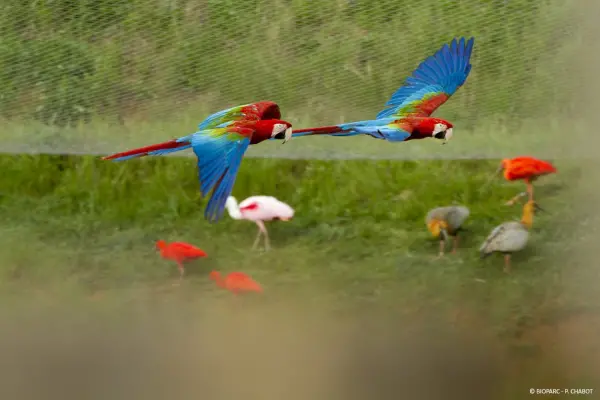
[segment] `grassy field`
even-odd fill
[[[294,341],[299,349],[343,342],[350,346],[340,354],[323,350],[337,364],[381,369],[380,379],[407,368],[410,359],[428,354],[437,342],[456,364],[436,363],[430,355],[421,375],[436,368],[461,370],[465,385],[475,385],[474,371],[497,380],[487,386],[485,398],[526,398],[531,387],[589,387],[593,370],[569,366],[555,343],[561,335],[556,329],[584,315],[589,325],[597,313],[595,298],[582,296],[582,288],[595,277],[586,264],[570,260],[579,224],[584,222],[582,211],[571,206],[584,169],[565,161],[556,163],[561,173],[538,182],[538,202],[550,212],[537,215],[529,248],[514,257],[514,273],[504,275],[501,256],[480,260],[477,248],[490,230],[501,222],[520,217],[520,208],[503,206],[504,201],[523,189],[519,183],[504,183],[499,177],[486,187],[482,187],[497,166],[497,161],[423,161],[417,162],[245,160],[233,193],[240,199],[253,194],[274,195],[297,208],[294,222],[269,224],[274,249],[268,253],[250,250],[256,227],[252,224],[227,218],[212,226],[202,219],[203,203],[198,197],[195,164],[187,158],[159,158],[115,164],[88,157],[30,156],[1,156],[0,286],[6,315],[28,315],[24,310],[34,310],[42,320],[68,304],[71,315],[37,328],[54,333],[56,321],[69,325],[80,312],[83,320],[142,320],[154,327],[168,316],[175,337],[186,324],[199,323],[199,333],[226,347],[225,340],[248,344],[249,337],[260,338],[254,349],[267,349],[269,339]],[[467,204],[472,212],[459,254],[435,261],[437,243],[430,238],[424,226],[424,214],[432,207],[454,203]],[[204,249],[210,256],[190,266],[184,284],[175,287],[177,268],[159,258],[153,246],[157,239],[188,241]],[[266,287],[266,295],[232,302],[231,297],[215,288],[207,276],[211,269],[248,272]],[[359,322],[355,337],[346,331],[332,340],[318,339],[319,332]],[[224,321],[214,322],[217,314],[238,326],[239,334],[223,333]],[[306,368],[305,359],[283,368],[290,376]],[[268,373],[255,381],[267,397]],[[353,398],[333,382],[334,398]],[[379,343],[382,348],[363,348],[367,336]],[[418,337],[421,352],[406,358]],[[598,354],[585,350],[582,359],[597,359]],[[473,352],[485,337],[484,355]],[[459,393],[463,388],[439,381]],[[299,383],[298,390],[306,396],[306,387]],[[475,335],[465,347],[465,335]],[[367,384],[366,374],[355,384]],[[367,351],[381,358],[364,358]],[[130,325],[125,338],[134,338]],[[285,331],[293,326],[303,334]],[[410,336],[417,327],[425,333]],[[353,380],[343,371],[342,381]],[[490,368],[499,366],[501,372],[492,373]],[[253,359],[248,354],[241,365]]]
[[[0,159],[0,397],[10,399],[199,399],[322,400],[397,399],[399,393],[409,400],[530,399],[529,388],[600,388],[600,322],[596,267],[598,179],[594,139],[596,107],[595,37],[576,20],[575,10],[591,17],[594,3],[566,0],[538,3],[527,0],[441,2],[437,0],[404,1],[188,0],[64,0],[29,2],[6,0],[0,7],[0,122],[3,128],[1,151]],[[233,194],[239,199],[256,194],[274,195],[297,209],[294,221],[269,224],[273,251],[251,251],[256,226],[227,218],[211,226],[202,217],[205,201],[199,198],[196,168],[191,157],[166,157],[109,164],[91,156],[28,155],[24,153],[110,153],[191,133],[204,117],[224,107],[265,99],[279,103],[284,117],[297,128],[373,117],[418,63],[454,36],[476,36],[472,73],[463,88],[434,115],[455,122],[455,139],[445,147],[432,140],[394,145],[369,138],[299,138],[284,146],[274,142],[251,147],[240,171]],[[502,205],[524,187],[497,178],[485,186],[499,160],[455,160],[461,158],[514,156],[527,153],[555,160],[560,172],[537,183],[538,201],[549,213],[537,215],[528,249],[514,256],[513,273],[504,275],[500,255],[481,260],[476,248],[496,224],[520,217],[520,208]],[[456,202],[472,209],[459,253],[436,260],[437,244],[425,230],[424,217],[429,208]],[[159,258],[153,244],[159,239],[188,241],[204,249],[210,256],[189,266],[184,282],[177,286],[177,267]],[[207,279],[212,270],[248,272],[265,287],[264,295],[234,298]]]

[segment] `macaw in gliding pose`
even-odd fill
[[[471,69],[470,59],[474,43],[474,37],[467,41],[464,37],[459,40],[453,39],[450,45],[446,44],[433,55],[424,60],[404,83],[392,96],[386,104],[387,107],[378,114],[375,120],[370,120],[346,123],[338,125],[293,130],[292,137],[313,135],[352,136],[363,134],[393,142],[400,142],[431,137],[444,140],[443,145],[452,138],[453,130],[453,124],[443,119],[430,117],[435,110],[449,99],[466,80]]]
[[[205,218],[211,222],[216,222],[222,217],[227,199],[231,193],[241,161],[249,145],[256,144],[268,139],[283,139],[283,143],[289,140],[292,132],[291,123],[280,119],[281,115],[279,107],[276,103],[269,101],[263,101],[239,106],[223,110],[212,115],[199,124],[197,132],[180,138],[103,157],[104,160],[121,161],[149,155],[162,155],[192,148],[198,159],[197,163],[202,196],[206,196],[213,189],[204,214]]]

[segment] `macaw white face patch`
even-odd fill
[[[447,143],[452,137],[453,135],[453,129],[445,124],[441,123],[437,123],[434,125],[434,129],[432,135],[432,136],[438,139],[444,140],[443,144]]]
[[[434,136],[439,133],[443,132],[447,130],[447,126],[445,124],[441,123],[437,123],[434,125],[433,136]]]
[[[286,131],[287,127],[285,124],[274,124],[273,127],[272,133],[272,137],[274,137],[277,135]]]

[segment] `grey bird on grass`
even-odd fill
[[[523,250],[526,246],[528,242],[535,212],[538,211],[544,211],[533,200],[529,200],[523,207],[523,213],[520,221],[513,221],[505,222],[493,229],[482,245],[479,250],[482,259],[496,252],[504,254],[504,272],[509,273],[511,269],[511,254]]]
[[[439,257],[443,256],[445,251],[445,244],[449,237],[453,237],[453,246],[452,253],[456,253],[458,246],[458,232],[465,230],[462,226],[471,213],[466,206],[452,205],[454,206],[437,207],[429,211],[425,219],[426,224],[428,229],[435,238],[439,238],[440,242],[439,251]]]

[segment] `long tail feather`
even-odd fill
[[[410,136],[410,133],[401,127],[389,125],[393,120],[370,120],[347,123],[341,125],[293,130],[292,137],[297,137],[314,135],[345,136],[368,135],[377,139],[383,139],[391,141],[403,141]]]
[[[296,129],[292,130],[292,137],[297,137],[313,135],[322,135],[345,136],[350,136],[355,135],[360,133],[356,132],[351,132],[342,128],[339,126],[327,126],[323,127],[314,128]]]
[[[162,155],[184,150],[191,147],[191,143],[188,141],[180,139],[175,139],[163,143],[155,144],[110,155],[102,158],[103,160],[124,161],[129,159],[152,155]]]

